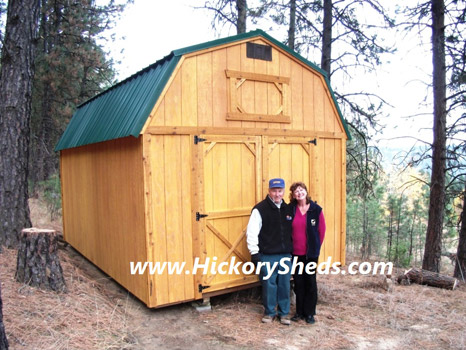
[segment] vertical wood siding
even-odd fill
[[[75,248],[140,299],[147,300],[148,292],[147,275],[130,275],[130,261],[146,261],[146,238],[144,222],[144,191],[141,138],[125,138],[61,151],[61,175],[63,202],[64,239]]]
[[[257,129],[259,137],[264,129],[268,131],[260,138],[261,158],[261,195],[259,201],[267,192],[267,180],[272,177],[284,177],[288,186],[295,181],[304,181],[308,186],[311,196],[323,207],[327,224],[327,233],[320,260],[332,257],[334,261],[344,261],[345,223],[345,139],[325,136],[332,133],[341,135],[345,132],[323,77],[284,52],[272,47],[272,62],[246,58],[246,42],[187,55],[176,72],[168,91],[154,108],[149,126],[190,126],[251,129]],[[232,106],[231,95],[232,83],[225,74],[226,70],[285,77],[291,79],[283,95],[283,107],[291,116],[291,123],[225,120]],[[246,80],[235,92],[233,96],[247,113],[260,114],[270,114],[277,110],[281,97],[276,88],[264,82]],[[218,179],[209,170],[205,175],[206,188],[203,199],[206,208],[220,206],[229,207],[228,201],[240,200],[227,193],[228,186],[217,186]],[[226,154],[229,146],[218,144],[212,151],[212,155],[224,152],[225,158],[215,156],[215,165],[209,163],[212,159],[204,159],[206,169],[215,169],[226,176],[228,170],[239,168],[236,160]],[[273,137],[273,129],[307,131],[315,135],[324,134],[318,137],[317,146],[308,143],[310,138]],[[224,254],[227,248],[209,233],[208,229],[202,228],[206,238],[205,251]],[[231,226],[240,225],[228,219],[217,219],[214,225],[229,233]],[[249,179],[237,169],[236,181],[246,184]],[[167,104],[179,102],[179,106],[167,108]],[[268,45],[261,38],[253,42]],[[214,281],[228,280],[224,277],[217,276]],[[241,220],[247,225],[247,216]],[[172,96],[182,93],[177,99]],[[288,201],[288,190],[285,197]]]
[[[345,132],[323,77],[285,52],[272,46],[272,62],[246,58],[246,42],[240,42],[193,53],[183,57],[146,123],[144,135],[138,139],[128,138],[61,151],[61,162],[65,239],[98,266],[152,308],[201,298],[198,285],[209,285],[206,293],[235,287],[258,281],[256,276],[168,274],[168,270],[161,274],[134,276],[129,275],[129,261],[170,262],[184,262],[186,270],[192,271],[194,259],[218,258],[217,264],[234,256],[238,260],[250,259],[244,235],[252,206],[266,196],[269,177],[283,177],[288,185],[285,197],[288,202],[288,189],[292,182],[305,181],[311,195],[323,208],[327,224],[327,233],[320,259],[324,261],[331,256],[334,261],[345,261]],[[282,111],[282,115],[290,117],[289,121],[226,120],[233,106],[251,115],[271,115]],[[249,74],[246,79],[228,78],[226,70]],[[192,142],[195,134],[208,140],[197,145]],[[195,221],[196,211],[209,214],[207,218]],[[172,133],[156,131],[164,127],[176,127]],[[256,43],[268,45],[266,41],[257,38]],[[317,146],[308,142],[317,137]],[[288,131],[299,132],[292,136],[287,136]],[[262,80],[249,77],[274,77]]]
[[[323,77],[276,48],[272,48],[272,61],[263,61],[246,57],[246,43],[235,45],[188,56],[183,60],[181,68],[177,70],[169,88],[164,96],[160,99],[151,115],[150,126],[189,126],[259,128],[270,128],[345,133],[340,121]],[[247,121],[227,121],[225,117],[228,111],[230,85],[225,73],[226,70],[281,76],[291,78],[284,104],[291,114],[292,118],[291,124]],[[279,103],[279,95],[275,87],[263,82],[246,80],[236,93],[242,107],[249,113],[264,113],[273,114]],[[263,40],[256,40],[257,43],[266,44]]]
[[[204,233],[205,251],[203,262],[207,257],[211,261],[215,260],[217,265],[224,262],[230,262],[233,256],[236,262],[249,262],[250,258],[245,239],[245,231],[252,208],[260,197],[261,150],[260,137],[256,136],[216,135],[202,135],[207,140],[198,146],[201,154],[204,179],[200,185],[201,189],[204,193],[204,200],[202,212],[208,215],[202,222],[194,224],[205,225]],[[209,272],[204,277],[201,285],[209,285],[208,292],[234,287],[257,281],[257,277],[253,275],[235,274],[220,274],[214,275]]]
[[[150,199],[150,204],[146,207],[147,215],[151,217],[150,223],[152,227],[147,228],[150,233],[148,255],[148,260],[153,262],[186,263],[185,269],[192,272],[193,255],[191,195],[191,172],[192,168],[191,149],[191,140],[189,136],[171,135],[144,135],[145,173],[146,192]],[[152,286],[152,295],[150,295],[150,306],[156,306],[186,301],[194,299],[194,284],[192,275],[183,274],[169,274],[167,267],[163,274],[156,274],[149,276]]]

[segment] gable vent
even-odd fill
[[[272,61],[272,53],[271,46],[269,46],[248,42],[247,45],[247,57],[250,58],[263,60],[268,61]]]

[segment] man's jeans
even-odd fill
[[[274,316],[277,314],[275,310],[278,304],[278,315],[281,317],[289,315],[290,305],[291,254],[275,254],[271,255],[261,254],[260,262],[268,262],[271,266],[262,266],[261,269],[260,276],[262,287],[262,300],[265,310],[265,315]],[[287,273],[283,274],[283,273],[287,266]],[[284,257],[288,259],[281,261]],[[268,279],[264,279],[265,276],[269,277]],[[276,264],[275,268],[271,271],[275,264]]]

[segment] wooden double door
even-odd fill
[[[196,283],[200,293],[209,293],[226,289],[237,288],[258,281],[256,274],[243,273],[243,263],[250,261],[250,256],[246,242],[246,230],[252,208],[258,202],[266,197],[269,178],[279,177],[284,178],[286,184],[285,199],[288,203],[289,186],[295,181],[303,181],[312,186],[313,180],[314,145],[309,138],[301,137],[241,136],[233,135],[198,135],[197,153],[199,172],[198,179],[195,184],[199,202],[196,223],[199,236],[196,242],[200,261],[214,267],[196,278]],[[232,269],[231,264],[236,262],[238,269]],[[219,272],[215,267],[223,266]]]

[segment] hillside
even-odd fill
[[[319,297],[317,324],[310,326],[302,322],[286,327],[277,322],[267,325],[260,322],[262,311],[259,290],[255,289],[212,298],[212,311],[199,313],[188,303],[160,309],[148,309],[69,246],[61,246],[60,257],[69,291],[67,294],[57,294],[38,290],[15,282],[16,251],[7,249],[0,254],[3,309],[6,330],[11,349],[253,349],[396,349],[464,349],[466,345],[464,326],[466,322],[466,287],[462,284],[457,290],[452,291],[417,285],[406,286],[394,285],[390,291],[381,288],[376,278],[357,275],[318,275]],[[48,217],[40,203],[32,203],[33,219]],[[40,224],[60,228],[59,221]]]

